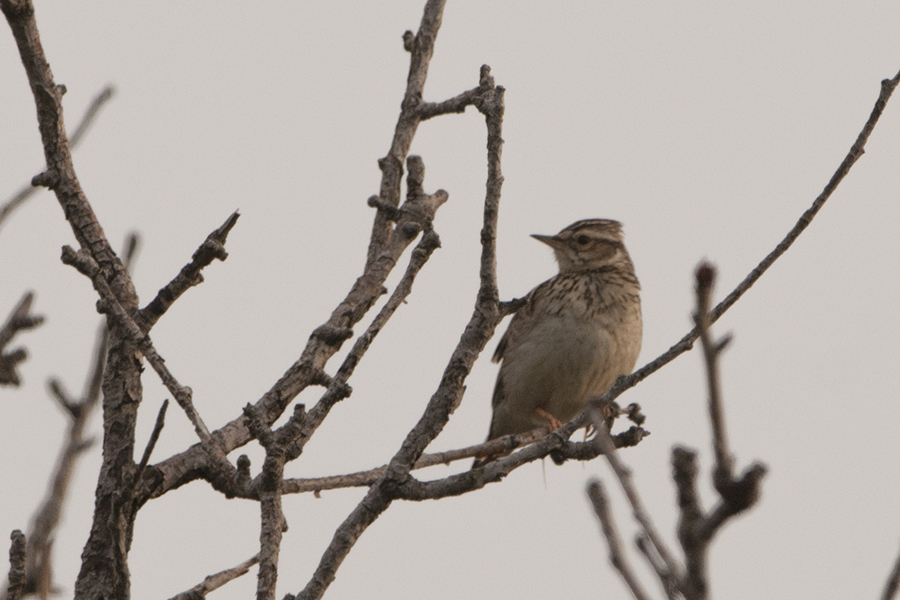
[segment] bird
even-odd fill
[[[625,247],[622,226],[618,221],[606,219],[588,219],[575,222],[554,235],[531,235],[552,248],[560,272],[529,292],[522,307],[515,313],[493,356],[493,362],[501,362],[492,398],[493,413],[487,440],[529,431],[549,424],[552,429],[580,414],[590,397],[602,394],[611,387],[619,375],[631,373],[640,352],[642,339],[642,320],[639,284],[632,261]],[[496,455],[477,457],[472,468],[478,468],[500,457]]]

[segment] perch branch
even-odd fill
[[[505,436],[484,443],[455,450],[421,455],[411,470],[416,470],[438,465],[446,465],[459,460],[469,459],[490,452],[505,454],[512,450],[532,443],[547,435],[546,429],[540,428],[525,433]],[[344,475],[316,478],[288,479],[283,482],[283,493],[297,493],[314,492],[351,487],[371,486],[383,476],[389,465],[384,465],[368,470]]]

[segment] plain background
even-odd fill
[[[204,238],[237,208],[243,214],[227,243],[230,258],[205,270],[206,282],[180,299],[153,331],[155,345],[179,381],[192,387],[197,408],[211,429],[227,422],[274,384],[361,272],[373,211],[364,203],[378,188],[377,159],[388,151],[409,65],[400,35],[419,26],[422,0],[384,3],[37,3],[39,30],[57,82],[67,84],[66,121],[72,128],[95,93],[111,82],[118,92],[75,155],[76,172],[110,240],[117,246],[132,229],[144,239],[133,274],[144,304],[181,268]],[[663,352],[690,328],[693,268],[704,257],[719,265],[719,299],[769,252],[823,188],[862,128],[879,93],[879,82],[900,70],[900,5],[888,2],[449,2],[426,85],[426,100],[441,100],[476,86],[484,62],[507,90],[499,253],[501,297],[518,297],[556,272],[550,251],[527,235],[551,234],[580,218],[620,219],[643,287],[645,331],[641,365]],[[862,158],[802,238],[714,328],[736,335],[721,364],[729,432],[741,468],[759,458],[770,467],[759,506],[721,531],[710,555],[712,592],[720,598],[877,598],[900,547],[899,351],[900,98],[892,100]],[[603,460],[586,464],[530,465],[478,493],[437,502],[396,503],[365,533],[342,567],[327,597],[460,598],[630,597],[611,568],[583,492],[588,477],[601,476],[615,492],[618,521],[629,541],[635,528]],[[480,223],[486,173],[484,121],[473,109],[422,124],[412,149],[426,160],[426,190],[447,189],[451,196],[435,223],[443,244],[418,278],[413,294],[382,333],[350,382],[353,389],[286,474],[297,477],[344,473],[384,464],[425,406],[471,312],[477,283]],[[21,389],[0,389],[0,532],[27,528],[56,458],[65,420],[46,394],[46,378],[58,375],[74,393],[82,388],[98,318],[90,282],[59,261],[60,247],[76,243],[53,196],[42,191],[0,229],[0,313],[5,315],[28,288],[47,324],[16,339],[30,351]],[[130,559],[134,599],[166,598],[254,555],[258,544],[258,507],[249,501],[228,501],[199,481],[148,504],[139,514]],[[652,436],[623,455],[660,530],[676,546],[670,450],[677,442],[700,450],[704,476],[711,466],[702,363],[692,351],[619,399],[642,404]],[[34,105],[11,35],[0,31],[0,197],[7,197],[43,168]],[[287,497],[278,596],[304,586],[336,528],[362,496],[360,489]],[[55,579],[70,595],[89,527],[99,456],[97,447],[82,460],[55,546]],[[493,341],[472,372],[464,401],[430,451],[479,443],[487,431],[495,366],[488,361]],[[195,442],[189,422],[173,404],[153,459],[160,460]],[[138,439],[141,450],[166,391],[148,369]],[[255,591],[255,570],[211,597],[248,598]],[[439,478],[467,467],[467,463],[420,473]],[[262,453],[253,444],[233,454],[249,453],[256,474]],[[708,506],[714,499],[706,476],[702,489]],[[317,391],[298,398],[314,404]]]

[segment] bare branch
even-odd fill
[[[705,514],[701,505],[696,483],[698,470],[696,452],[682,447],[674,447],[672,453],[673,477],[676,485],[679,510],[678,535],[686,558],[686,568],[683,587],[688,598],[705,598],[708,592],[706,561],[709,539],[701,539],[695,533],[702,525],[705,518]]]
[[[505,436],[484,443],[455,450],[423,455],[417,460],[412,471],[442,464],[448,465],[455,461],[469,459],[490,452],[502,452],[507,454],[514,449],[527,445],[548,435],[546,429],[540,428],[525,433]],[[369,470],[343,475],[315,478],[297,479],[288,479],[283,482],[283,494],[311,492],[317,493],[321,491],[351,487],[371,486],[383,476],[389,465],[384,465]]]
[[[26,590],[53,589],[51,573],[51,558],[52,543],[60,521],[77,460],[92,444],[92,440],[84,438],[87,424],[99,400],[101,383],[106,361],[108,346],[108,332],[106,324],[102,323],[98,330],[92,354],[91,366],[81,397],[76,399],[66,392],[62,382],[52,377],[48,382],[51,397],[59,403],[70,418],[67,432],[46,496],[32,518],[31,529],[28,536],[27,567],[29,578]],[[125,241],[124,262],[127,269],[131,265],[139,241],[135,234],[130,234]]]
[[[209,593],[223,586],[233,580],[246,574],[252,566],[258,563],[258,554],[240,564],[234,567],[206,577],[203,582],[184,592],[172,597],[170,600],[202,600]]]
[[[179,297],[190,288],[199,284],[203,281],[201,271],[215,259],[225,261],[228,255],[224,247],[228,235],[240,216],[238,212],[234,212],[219,228],[210,233],[206,239],[192,256],[192,261],[184,267],[172,281],[159,291],[156,297],[141,311],[139,321],[144,331],[149,331],[158,320]]]
[[[380,195],[368,203],[378,206],[365,269],[344,300],[336,308],[327,322],[314,330],[301,356],[282,377],[256,404],[264,409],[268,423],[273,423],[298,394],[311,385],[329,385],[332,379],[325,375],[323,370],[326,363],[352,334],[351,327],[360,321],[384,290],[383,285],[401,255],[420,231],[427,231],[440,204],[442,192],[429,196],[427,201],[408,199],[405,207],[389,211],[381,206],[399,207],[399,192],[402,167],[419,120],[413,108],[419,106],[411,98],[420,98],[427,65],[422,64],[423,55],[433,52],[426,42],[433,43],[439,24],[443,1],[432,0],[427,7],[421,30],[416,42],[410,69],[410,82],[389,155],[380,162],[383,173]],[[174,488],[209,473],[208,456],[201,448],[195,447],[154,466],[160,476],[160,484],[140,489],[140,494],[145,497],[161,495]],[[229,452],[252,440],[245,418],[241,416],[215,432],[215,439],[224,452]],[[315,428],[334,403],[346,396],[348,389],[344,384],[333,387],[310,411],[307,428]],[[390,166],[399,161],[397,167]]]
[[[273,600],[276,587],[280,546],[283,532],[288,529],[282,510],[282,481],[286,454],[285,449],[291,445],[301,433],[306,416],[304,404],[296,405],[292,416],[284,426],[273,432],[266,423],[261,409],[249,404],[244,408],[252,432],[266,451],[266,456],[261,473],[255,484],[256,494],[260,502],[261,520],[258,582],[257,589],[257,600]]]
[[[121,493],[130,494],[133,483],[133,446],[137,409],[142,399],[141,366],[137,349],[122,326],[110,322],[110,351],[102,385],[104,396],[104,422],[103,455],[91,532],[83,553],[82,566],[75,587],[76,597],[127,597],[129,592],[127,553],[132,533],[134,504],[123,500]],[[96,283],[101,282],[123,312],[138,310],[138,299],[133,283],[124,266],[111,247],[77,178],[65,126],[61,100],[66,88],[56,85],[41,43],[31,0],[0,0],[0,7],[12,31],[34,97],[47,170],[33,178],[32,184],[46,186],[53,190],[77,241],[85,255],[101,274],[91,279]],[[79,266],[90,266],[88,260],[81,260]]]
[[[337,530],[331,543],[323,555],[313,576],[299,597],[305,599],[320,598],[333,580],[340,565],[364,531],[389,507],[400,491],[400,486],[409,479],[409,472],[428,445],[441,431],[461,399],[465,380],[478,356],[486,344],[500,320],[496,273],[496,227],[502,181],[500,158],[502,143],[503,89],[494,85],[488,68],[482,66],[479,85],[484,91],[475,104],[486,117],[488,136],[488,174],[482,234],[481,282],[474,312],[448,364],[437,390],[430,400],[422,417],[408,435],[388,466],[383,477],[369,489],[368,493]],[[419,34],[416,38],[411,65],[411,81],[418,67],[423,76],[426,69],[417,63],[417,52],[424,39],[433,43],[439,24],[443,1],[428,1]],[[422,54],[430,58],[432,48]],[[373,241],[378,231],[376,222]]]
[[[465,494],[482,488],[489,484],[499,482],[511,472],[524,465],[546,457],[566,444],[565,436],[570,434],[561,433],[557,430],[522,449],[510,455],[469,471],[436,480],[423,482],[409,476],[397,488],[396,494],[399,499],[415,501],[430,500]],[[613,442],[618,447],[634,446],[631,432],[625,432],[614,437]]]
[[[192,404],[192,391],[189,387],[181,385],[167,367],[164,360],[157,352],[152,343],[150,336],[142,330],[119,301],[106,281],[98,266],[86,252],[73,250],[70,246],[63,246],[62,262],[75,267],[81,272],[90,277],[101,298],[98,304],[98,310],[111,316],[137,345],[143,355],[160,378],[162,382],[173,395],[193,425],[198,437],[206,444],[213,443],[208,429]]]
[[[478,97],[483,93],[482,89],[479,87],[464,92],[454,97],[444,101],[436,103],[428,102],[422,104],[420,111],[421,120],[425,120],[446,114],[463,113],[467,107],[473,105]]]
[[[600,523],[602,532],[607,541],[610,563],[617,569],[636,600],[649,600],[650,596],[644,591],[637,576],[633,570],[622,547],[622,542],[610,510],[609,501],[601,480],[593,479],[587,484],[587,493],[595,513]]]
[[[395,312],[405,301],[411,292],[416,277],[434,251],[441,246],[439,238],[428,220],[425,224],[427,228],[411,255],[407,269],[388,301],[363,334],[357,339],[348,355],[329,384],[326,393],[310,412],[309,419],[305,422],[303,434],[292,447],[289,453],[289,460],[298,456],[306,442],[326,418],[334,404],[348,395],[349,389],[346,383],[375,338]],[[426,211],[431,214],[446,201],[448,196],[445,191],[440,190],[432,196],[421,195],[407,201],[400,210],[412,210],[416,203],[427,203]],[[418,233],[412,227],[409,232],[414,236]]]
[[[414,35],[409,32],[404,33],[404,46],[410,53],[410,64],[404,97],[401,103],[401,110],[388,154],[379,161],[382,177],[378,197],[389,206],[396,207],[400,205],[403,166],[421,119],[421,108],[424,87],[437,34],[441,24],[443,8],[445,0],[427,0],[418,34]],[[379,210],[375,217],[367,255],[366,272],[378,258],[391,236],[390,220],[384,212]]]

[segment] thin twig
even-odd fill
[[[616,475],[625,494],[632,508],[633,517],[641,526],[644,533],[658,555],[666,566],[666,572],[661,574],[665,588],[676,587],[671,584],[680,580],[683,569],[678,563],[663,541],[644,506],[631,477],[631,471],[620,458],[602,416],[602,412],[592,405],[590,409],[596,412],[596,416],[593,421],[596,432],[596,437],[610,466]]]
[[[473,105],[478,97],[484,91],[479,87],[466,91],[454,97],[444,101],[435,103],[428,102],[422,105],[420,111],[420,116],[423,121],[429,119],[446,114],[463,113],[467,107]]]
[[[236,566],[206,577],[203,582],[184,592],[172,597],[170,600],[201,600],[206,597],[209,593],[223,586],[233,580],[246,574],[252,566],[258,563],[258,554]]]
[[[73,132],[69,137],[70,146],[74,148],[78,146],[82,139],[93,124],[100,110],[106,102],[112,98],[115,92],[115,88],[111,85],[107,85],[103,90],[97,94],[89,105],[84,114],[81,121],[76,127]]]
[[[96,263],[85,251],[76,251],[68,246],[64,246],[62,259],[64,263],[75,267],[81,272],[91,278],[95,288],[101,297],[98,309],[111,315],[137,345],[145,358],[184,411],[193,425],[196,433],[204,444],[214,443],[208,429],[193,405],[192,398],[192,391],[189,387],[181,385],[165,364],[165,360],[158,354],[149,335],[143,331],[116,297]]]
[[[648,564],[656,574],[663,592],[669,600],[680,600],[684,597],[677,588],[677,582],[673,580],[669,573],[666,565],[656,551],[653,545],[643,533],[638,533],[635,538],[635,545]]]
[[[227,259],[228,254],[224,246],[228,235],[240,216],[238,212],[234,212],[221,226],[209,234],[206,239],[195,252],[192,257],[192,261],[186,265],[172,281],[159,291],[157,295],[140,313],[139,321],[144,331],[149,331],[158,320],[179,297],[190,288],[197,285],[203,281],[201,271],[216,259],[223,261]]]
[[[113,96],[114,90],[113,86],[108,86],[95,96],[69,140],[72,148],[76,148],[93,123],[102,106]],[[30,182],[24,186],[4,204],[0,206],[0,227],[9,215],[40,189]]]
[[[900,72],[892,79],[881,81],[881,90],[868,120],[848,153],[823,190],[779,244],[720,302],[709,313],[709,323],[713,324],[750,289],[777,259],[781,257],[809,225],[864,151],[865,145],[892,94],[900,82]],[[626,377],[620,377],[616,384],[602,397],[604,401],[611,401],[691,348],[699,336],[699,329],[695,327],[660,356]]]
[[[865,146],[874,128],[882,114],[892,94],[900,82],[900,71],[891,79],[882,80],[880,93],[866,123],[849,151],[821,193],[803,214],[795,225],[785,237],[733,291],[715,307],[711,313],[710,324],[714,323],[724,312],[728,310],[796,240],[807,227],[865,151]]]
[[[645,592],[624,551],[621,538],[619,534],[610,510],[609,501],[601,480],[593,479],[587,484],[587,493],[595,513],[600,523],[602,532],[607,542],[610,562],[617,569],[636,600],[649,600],[650,596]]]
[[[135,473],[134,479],[136,483],[140,481],[140,479],[158,440],[165,423],[165,416],[169,402],[166,398],[162,404],[158,413],[156,421],[145,449],[140,462]]]

